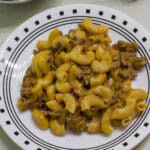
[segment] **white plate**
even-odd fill
[[[16,106],[17,99],[19,96],[23,76],[27,67],[31,64],[32,56],[32,52],[35,48],[37,40],[47,38],[49,33],[53,28],[57,27],[65,33],[70,29],[75,27],[79,23],[87,16],[92,17],[94,22],[98,24],[106,24],[110,26],[110,31],[109,33],[115,43],[119,39],[130,41],[135,41],[140,45],[139,54],[146,57],[148,61],[148,65],[142,70],[137,78],[133,83],[134,87],[138,88],[139,87],[145,89],[149,94],[150,90],[149,88],[150,54],[150,36],[144,28],[131,18],[113,9],[100,6],[80,4],[78,5],[71,5],[54,8],[43,12],[33,17],[20,26],[8,39],[1,48],[0,59],[0,86],[1,84],[0,93],[0,122],[2,127],[9,137],[22,148],[26,150],[44,150],[48,149],[67,150],[73,149],[76,150],[100,150],[104,149],[117,150],[122,150],[131,149],[140,142],[150,133],[150,104],[149,95],[147,101],[148,107],[144,113],[138,118],[133,121],[130,126],[123,130],[117,129],[111,136],[107,137],[101,134],[95,135],[90,135],[86,133],[82,133],[81,135],[76,135],[69,133],[64,137],[57,137],[51,134],[50,131],[42,131],[38,129],[32,121],[31,112],[20,113]]]

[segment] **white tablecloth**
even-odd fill
[[[17,27],[27,19],[32,16],[39,12],[40,12],[48,8],[59,6],[66,4],[81,3],[89,3],[93,4],[102,5],[114,8],[126,13],[134,18],[140,23],[149,31],[150,31],[150,18],[148,13],[150,9],[150,0],[33,0],[33,2],[27,4],[15,5],[6,5],[0,4],[0,47],[6,39],[15,28]],[[0,150],[20,150],[20,148],[13,143],[2,130],[0,127]],[[142,143],[137,146],[134,150],[150,150],[150,136],[148,136]]]

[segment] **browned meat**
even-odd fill
[[[58,119],[60,123],[64,124],[66,121],[68,113],[68,111],[64,110],[63,111],[59,117]]]
[[[132,66],[132,65],[135,61],[137,57],[136,54],[137,53],[127,52],[121,52],[121,58],[120,59],[121,63],[121,67],[127,67]]]
[[[83,96],[84,92],[83,90],[83,92],[79,89],[73,87],[73,91],[75,95],[80,97]]]
[[[48,98],[45,92],[42,92],[42,95],[38,97],[38,100],[40,104],[41,105],[38,105],[42,107],[44,104],[45,106],[45,104],[48,100]]]
[[[82,44],[85,42],[83,39],[75,39],[77,40],[72,39],[71,41],[70,39],[70,43],[74,46]]]
[[[138,70],[142,68],[143,66],[147,64],[147,61],[145,57],[139,57],[137,58],[136,58],[135,62],[133,64],[134,69]]]
[[[68,37],[71,39],[76,39],[75,32],[77,31],[75,29],[71,29],[68,34]]]
[[[90,118],[97,115],[99,112],[97,108],[93,107],[89,110],[84,111],[84,115]]]
[[[136,53],[138,49],[138,45],[135,43],[130,43],[123,41],[118,41],[118,43],[113,46],[116,50],[120,51],[120,61],[119,59],[115,61],[113,61],[112,66],[112,73],[114,69],[119,69],[118,76],[122,78],[123,79],[128,79],[132,80],[136,78],[137,74],[137,70],[138,70],[144,66],[146,63],[147,65],[147,61],[145,57],[137,57],[137,55]]]
[[[132,68],[131,67],[127,69],[120,69],[118,75],[124,79],[128,79],[132,80],[135,79],[136,75],[137,77],[137,72]]]
[[[21,102],[17,103],[20,105],[18,105],[21,111],[22,110],[31,109],[36,107],[41,108],[47,107],[45,105],[45,103],[48,99],[45,93],[43,92],[41,96],[37,97],[38,96],[34,96],[32,94],[29,95],[32,95],[33,96],[31,96],[28,98],[26,98],[29,93],[27,92],[24,97],[22,95],[22,99],[21,97],[19,101]],[[24,88],[24,92],[27,91],[28,88]]]
[[[52,118],[53,119],[57,118],[62,114],[59,112],[55,112],[49,111],[45,111],[43,112],[46,117],[48,118]]]
[[[83,75],[82,81],[84,86],[87,87],[91,86],[90,85],[90,80],[91,76],[89,75]]]
[[[23,87],[30,87],[36,84],[37,80],[33,74],[32,71],[31,67],[29,67],[26,72],[26,74],[23,79]]]
[[[83,75],[90,75],[92,72],[93,71],[89,68],[91,67],[85,66],[80,66],[80,67],[82,71]]]
[[[29,67],[26,72],[26,76],[31,76],[32,75],[32,71],[31,67]]]
[[[27,98],[28,98],[32,95],[31,91],[32,87],[36,84],[37,80],[34,76],[32,72],[31,67],[29,67],[26,72],[26,75],[24,76],[23,83],[21,91],[21,96]]]
[[[37,99],[35,98],[26,99],[24,98],[20,98],[17,103],[18,107],[20,111],[26,111],[26,110],[35,108],[39,106],[39,102],[35,100]]]
[[[32,94],[32,88],[30,87],[22,87],[21,91],[21,95],[22,97],[29,98]]]
[[[114,45],[114,47],[120,51],[134,52],[136,52],[138,50],[139,46],[138,47],[137,43],[131,43],[124,41],[118,41],[117,44]]]
[[[90,79],[93,73],[91,69],[89,67],[85,66],[81,66],[82,74],[82,82],[85,87],[89,87],[90,85]]]
[[[87,126],[86,122],[86,118],[80,115],[73,114],[69,114],[67,118],[67,128],[71,130],[73,132],[77,134],[79,134],[83,131],[86,130]]]
[[[48,64],[50,69],[52,70],[56,70],[55,60],[54,55],[50,55],[48,59]]]
[[[120,60],[115,60],[117,61],[113,61],[112,64],[112,69],[111,67],[112,70],[116,69],[120,67]]]

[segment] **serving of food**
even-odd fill
[[[111,46],[111,37],[108,36],[109,27],[105,25],[99,25],[93,24],[91,18],[85,18],[82,23],[79,24],[77,28],[70,30],[67,34],[63,35],[61,31],[56,28],[51,31],[47,41],[41,40],[37,42],[37,50],[34,51],[34,56],[32,60],[32,64],[28,69],[24,77],[21,92],[21,96],[18,101],[18,107],[21,111],[25,111],[29,109],[32,111],[33,118],[37,124],[42,129],[51,129],[52,133],[58,136],[63,136],[66,134],[66,130],[69,129],[75,133],[79,133],[86,131],[93,134],[102,132],[109,136],[117,126],[126,126],[139,114],[146,109],[146,105],[145,101],[147,97],[146,91],[142,89],[133,89],[130,82],[135,79],[139,70],[147,63],[146,57],[137,57],[138,45],[135,43],[131,43],[123,41],[119,41]]]
[[[49,149],[66,150],[70,149],[79,150],[121,150],[131,149],[145,138],[149,134],[150,128],[150,102],[149,97],[150,89],[149,85],[150,79],[150,41],[150,36],[143,27],[129,17],[113,9],[100,6],[80,4],[81,5],[71,5],[54,8],[41,13],[33,17],[20,26],[8,39],[1,48],[0,63],[0,81],[2,88],[0,88],[0,118],[1,126],[11,139],[23,149],[30,150],[45,150]]]

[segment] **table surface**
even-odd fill
[[[89,3],[98,5],[102,5],[114,8],[119,10],[127,14],[135,19],[140,23],[149,31],[150,31],[150,23],[149,19],[145,17],[149,11],[150,5],[150,1],[148,0],[34,0],[30,3],[23,4],[17,5],[6,5],[0,4],[0,47],[13,30],[30,17],[46,9],[50,8],[67,4],[82,3]],[[0,129],[0,149],[3,150],[22,150],[12,142],[7,136],[1,128]],[[134,150],[149,150],[150,148],[150,134],[146,139],[140,143]]]

